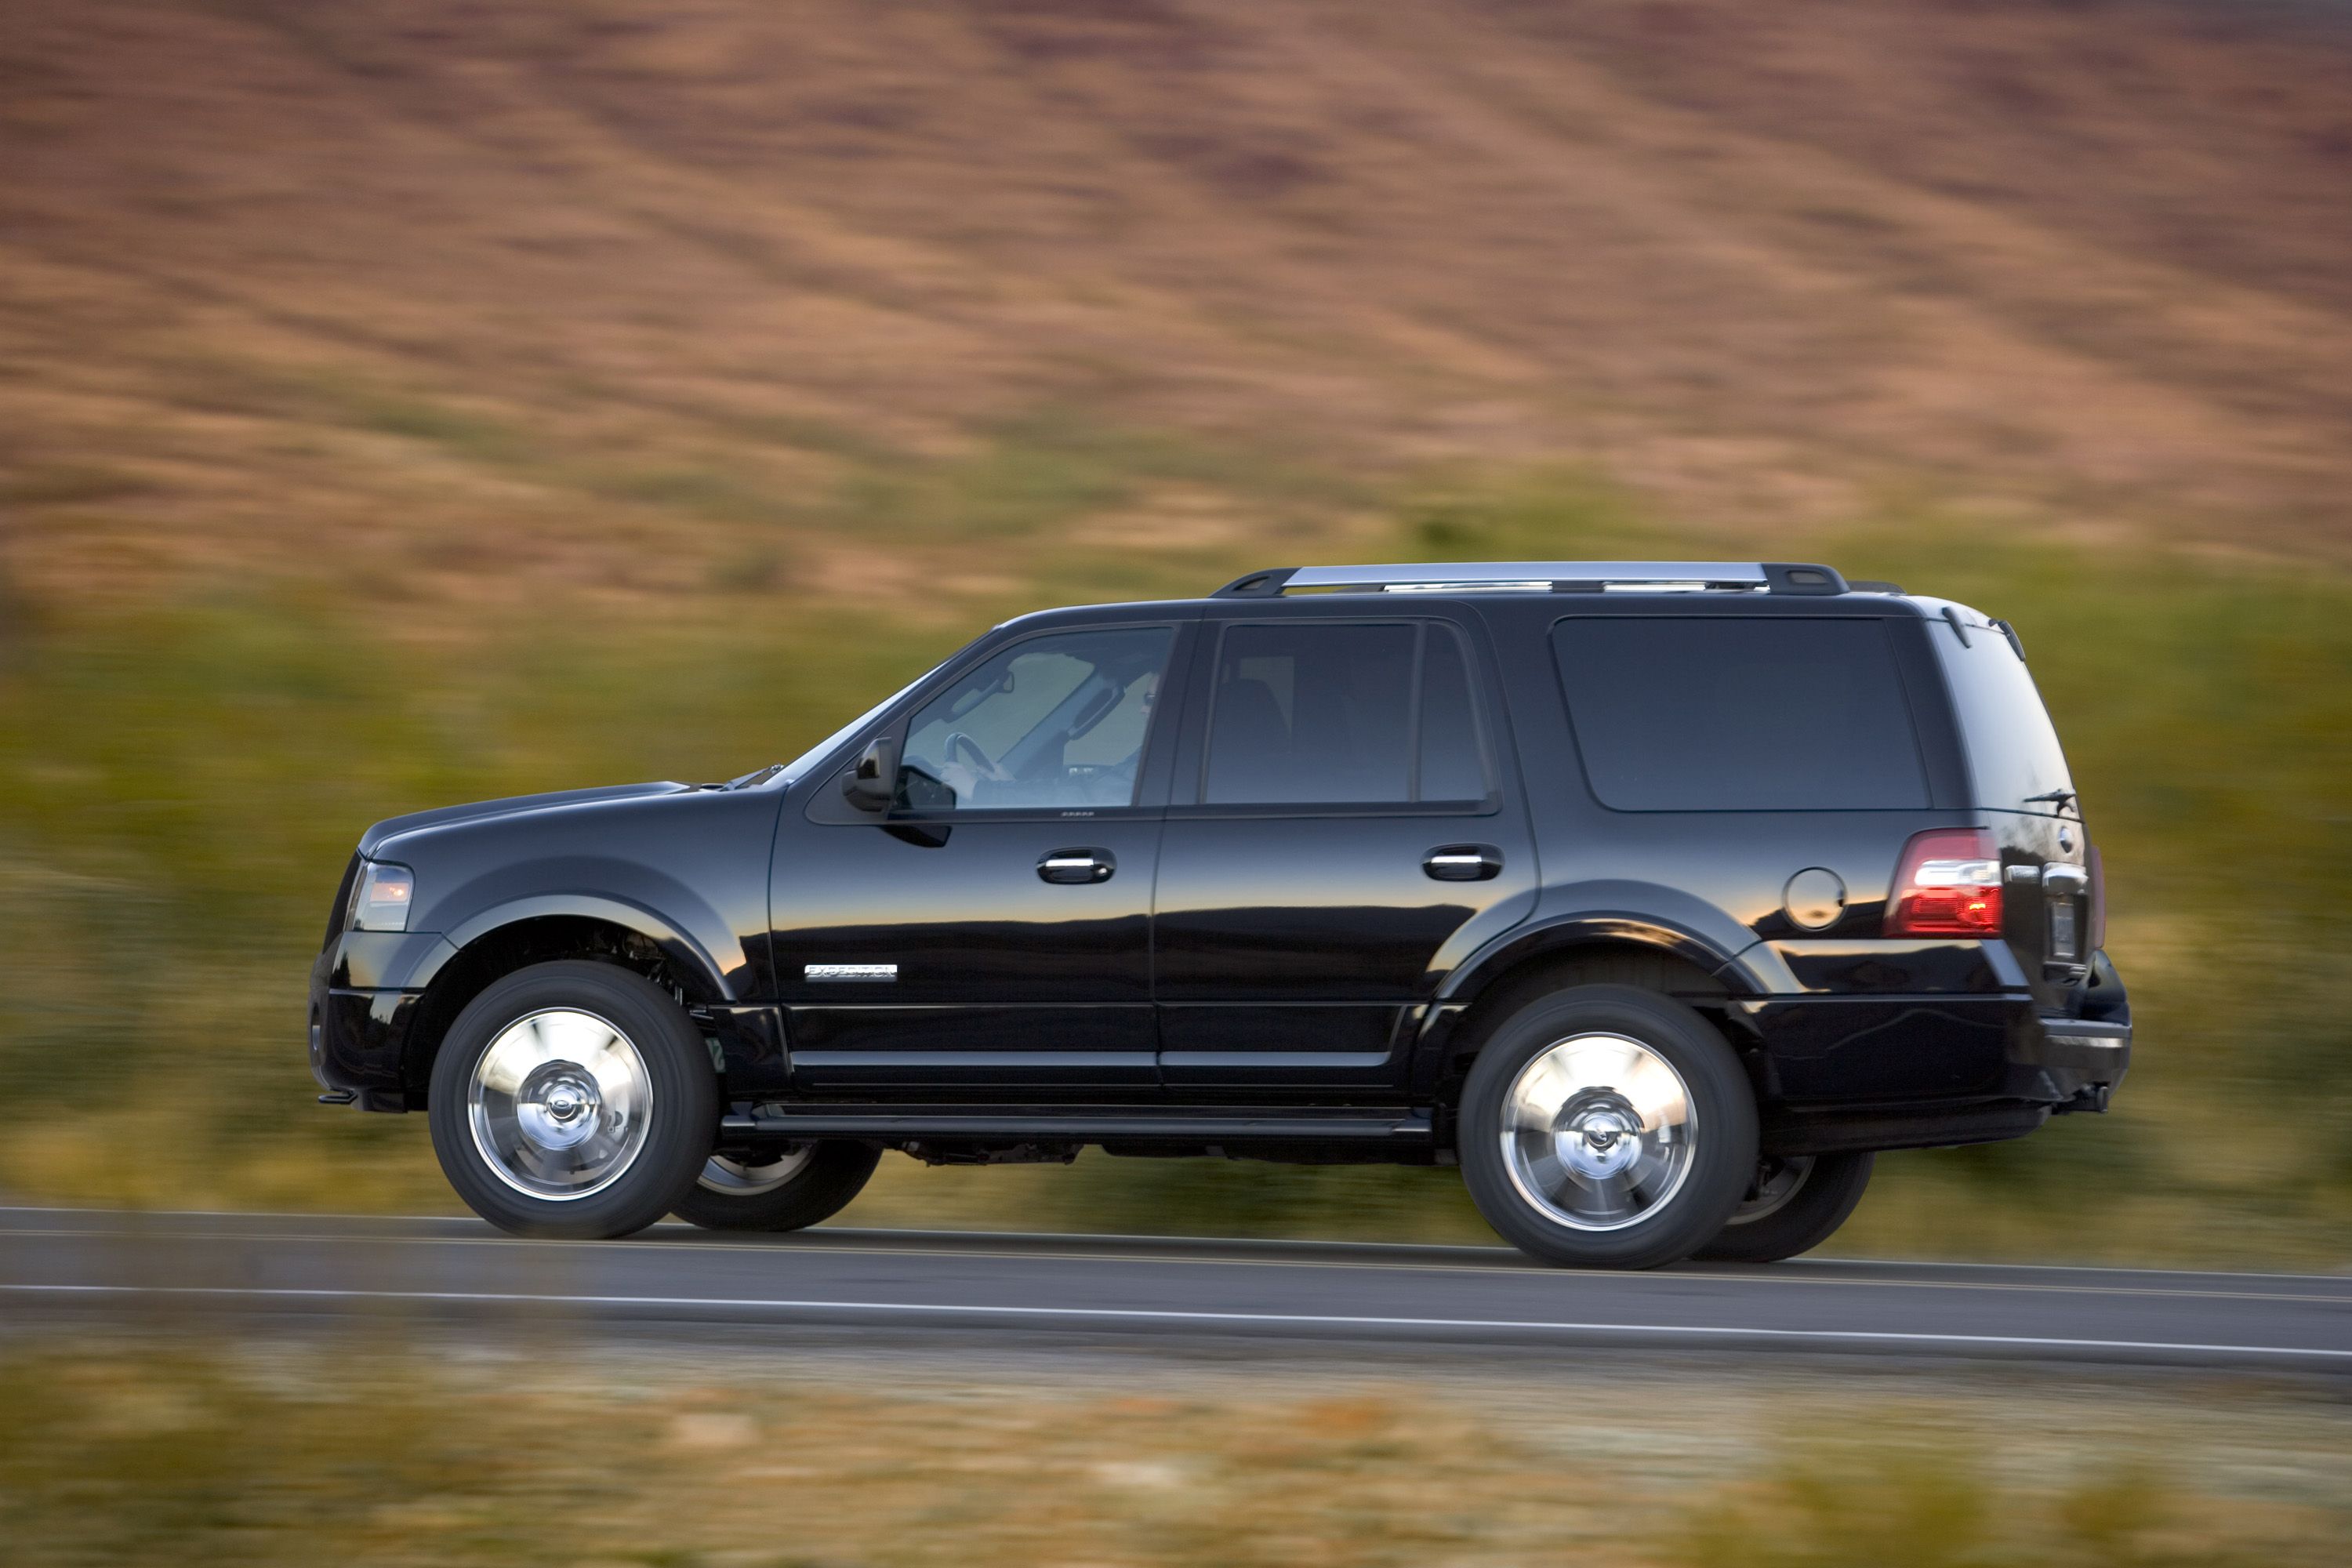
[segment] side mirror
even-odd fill
[[[887,810],[895,799],[898,770],[898,742],[893,736],[880,736],[870,742],[859,755],[851,771],[842,778],[842,793],[853,806],[864,811],[878,813]]]

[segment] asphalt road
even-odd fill
[[[480,1318],[530,1323],[831,1325],[882,1340],[910,1332],[1156,1336],[1192,1342],[1249,1338],[1352,1346],[1435,1341],[1514,1354],[1534,1346],[1596,1346],[2279,1368],[2352,1373],[2352,1278],[1799,1259],[1768,1268],[1696,1265],[1642,1274],[1569,1272],[1536,1267],[1509,1249],[823,1228],[793,1236],[727,1237],[667,1225],[625,1243],[520,1242],[473,1220],[0,1208],[0,1321],[136,1313]]]

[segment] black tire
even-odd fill
[[[817,1224],[841,1211],[862,1191],[877,1165],[881,1151],[877,1146],[826,1140],[804,1147],[806,1161],[772,1187],[762,1184],[761,1166],[720,1165],[715,1156],[671,1211],[679,1218],[707,1229],[793,1231]],[[747,1177],[751,1185],[736,1185]]]
[[[1555,992],[1500,1023],[1480,1051],[1464,1089],[1458,1126],[1458,1154],[1466,1186],[1482,1214],[1503,1237],[1538,1259],[1560,1265],[1627,1268],[1653,1268],[1686,1258],[1719,1232],[1748,1186],[1757,1159],[1757,1117],[1749,1084],[1727,1042],[1694,1010],[1668,997],[1633,986],[1596,984]],[[1573,1144],[1547,1131],[1522,1134],[1506,1150],[1505,1105],[1530,1065],[1573,1040],[1604,1052],[1622,1052],[1627,1042],[1647,1054],[1622,1090],[1610,1082],[1583,1086],[1561,1103],[1555,1125],[1592,1129]],[[1649,1125],[1631,1110],[1635,1077],[1657,1084],[1655,1062],[1660,1058],[1678,1079],[1686,1118],[1674,1142],[1638,1140],[1631,1147],[1654,1151],[1663,1167],[1680,1158],[1679,1177],[1657,1180],[1643,1197],[1638,1165],[1632,1188],[1617,1189],[1615,1175],[1587,1183],[1568,1175],[1567,1152],[1606,1163],[1621,1138],[1609,1131],[1611,1117],[1630,1127]],[[1527,1166],[1529,1149],[1561,1151],[1551,1167],[1562,1176],[1560,1207],[1539,1196],[1521,1180],[1541,1181],[1540,1172]],[[1622,1189],[1624,1218],[1570,1215],[1567,1207],[1591,1201],[1605,1207]],[[1545,1068],[1529,1074],[1528,1094],[1541,1097]]]
[[[1720,1233],[1698,1250],[1697,1258],[1716,1261],[1775,1262],[1807,1252],[1828,1239],[1849,1217],[1863,1197],[1874,1168],[1874,1154],[1865,1152],[1761,1161],[1746,1195]],[[1795,1181],[1787,1190],[1774,1191],[1776,1183],[1794,1173]]]
[[[598,962],[565,961],[532,965],[497,980],[465,1007],[444,1038],[431,1074],[428,1119],[436,1152],[452,1186],[473,1211],[503,1231],[533,1237],[599,1240],[635,1234],[667,1215],[703,1168],[715,1139],[719,1111],[716,1075],[702,1037],[672,997],[633,972]],[[477,1070],[494,1047],[538,1064],[504,1101],[495,1084],[483,1089],[492,1118],[498,1104],[530,1105],[542,1131],[554,1125],[550,1108],[575,1118],[551,1136],[573,1135],[584,1124],[621,1146],[607,1173],[569,1197],[528,1190],[518,1182],[554,1183],[570,1149],[554,1149],[492,1123],[478,1136],[472,1097]],[[534,1100],[530,1085],[542,1075],[579,1068],[572,1053],[605,1064],[626,1058],[635,1064],[613,1073],[626,1092],[592,1100],[560,1086]],[[572,1025],[555,1015],[581,1015],[612,1031],[627,1048],[577,1049],[559,1035],[551,1041],[534,1031]],[[593,1085],[593,1074],[582,1068],[572,1078]]]

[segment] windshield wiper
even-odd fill
[[[2063,808],[2074,805],[2078,793],[2071,788],[2057,788],[2023,798],[2025,804],[2051,803]]]
[[[782,771],[786,764],[773,763],[728,782],[723,787],[730,790],[740,790],[757,786]]]

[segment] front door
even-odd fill
[[[1362,617],[1336,604],[1329,612],[1293,609],[1281,620],[1203,625],[1197,721],[1188,721],[1162,850],[1154,920],[1165,1079],[1172,1093],[1224,1098],[1390,1100],[1405,1089],[1414,1031],[1438,984],[1459,958],[1527,914],[1537,870],[1521,806],[1502,787],[1494,717],[1468,623],[1433,616]]]
[[[841,798],[836,777],[814,778],[803,809],[785,808],[773,858],[772,930],[796,1090],[897,1100],[1122,1095],[1158,1089],[1148,921],[1162,821],[1152,782],[1153,717],[1177,638],[1176,626],[1147,623],[1038,633],[982,651],[912,713],[884,728],[900,738],[897,804],[887,814],[862,813]]]

